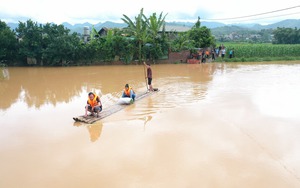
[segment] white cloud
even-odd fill
[[[233,0],[221,1],[197,1],[193,0],[177,1],[170,2],[166,1],[132,0],[131,1],[117,0],[112,1],[96,0],[83,1],[57,0],[0,0],[0,15],[2,20],[15,20],[16,23],[21,18],[31,18],[32,20],[44,23],[47,22],[54,22],[58,24],[65,22],[69,22],[73,24],[87,22],[95,23],[107,21],[113,21],[122,22],[121,19],[124,14],[132,18],[139,14],[141,8],[144,8],[144,14],[149,15],[155,12],[159,15],[162,11],[164,15],[167,14],[166,21],[196,21],[198,15],[203,19],[210,19],[234,17],[256,14],[295,6],[300,5],[299,1],[291,0],[287,0],[283,2],[254,0],[250,1]],[[299,8],[278,13],[276,15],[299,12],[298,14],[282,17],[278,17],[275,19],[280,20],[289,18],[300,19],[300,7]],[[219,20],[219,22],[239,22],[239,20]],[[271,19],[265,19],[263,20],[251,21],[253,22],[265,22]],[[264,17],[275,15],[275,14],[264,15]]]

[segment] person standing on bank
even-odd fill
[[[85,107],[85,116],[86,118],[87,114],[88,111],[92,113],[93,116],[95,112],[96,113],[98,118],[100,112],[102,111],[102,104],[99,96],[98,96],[94,93],[93,92],[89,92],[88,97],[87,103]]]
[[[152,85],[152,70],[150,64],[151,63],[147,63],[147,65],[144,61],[144,65],[146,66],[147,70],[147,74],[146,78],[148,79],[149,91],[154,91]]]
[[[226,52],[226,48],[224,46],[221,50],[221,54],[222,60],[224,59]]]

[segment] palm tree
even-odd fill
[[[134,22],[127,16],[123,14],[124,18],[120,18],[127,24],[128,24],[128,28],[127,28],[135,37],[138,42],[138,54],[139,62],[142,62],[142,45],[146,42],[148,37],[147,32],[147,26],[146,21],[147,19],[143,13],[143,8],[140,10],[140,14],[136,17],[135,18],[135,22]]]

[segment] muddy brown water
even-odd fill
[[[288,188],[300,187],[300,62],[274,62],[266,64],[258,63],[239,64],[167,65],[152,65],[154,79],[153,86],[160,89],[159,93],[143,99],[119,112],[93,124],[74,123],[71,117],[83,114],[88,91],[96,91],[101,97],[105,109],[116,103],[125,84],[129,82],[138,93],[146,90],[143,66],[105,66],[54,68],[9,68],[2,72],[0,84],[0,187],[44,188],[121,187],[169,187],[250,188]]]

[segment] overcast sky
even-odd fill
[[[132,19],[139,14],[141,8],[144,8],[144,14],[148,16],[153,13],[159,14],[163,11],[163,15],[167,14],[166,21],[188,21],[195,22],[200,15],[202,21],[213,21],[225,23],[254,23],[267,24],[272,23],[286,19],[300,19],[300,0],[269,1],[257,0],[246,1],[242,0],[214,0],[210,1],[182,0],[169,1],[147,0],[132,0],[128,1],[124,0],[73,0],[74,1],[66,0],[0,0],[0,21],[11,22],[25,21],[29,19],[42,23],[51,22],[58,24],[65,22],[69,22],[71,24],[89,22],[93,24],[101,22],[110,21],[122,23],[123,13]],[[218,19],[233,18],[269,12],[287,8],[296,7],[295,8],[270,14],[266,14],[253,17],[247,17],[242,19],[220,20],[207,20],[210,19]]]

